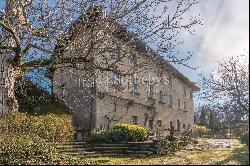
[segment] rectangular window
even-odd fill
[[[185,97],[187,96],[186,87],[183,87],[184,98]]]
[[[169,76],[169,86],[172,87],[173,86],[172,83],[173,85],[173,80],[171,76]]]
[[[187,108],[187,104],[184,100],[184,109],[186,112]]]
[[[160,91],[159,96],[159,101],[162,102],[164,101],[164,96],[163,91]]]
[[[153,96],[153,85],[150,83],[148,83],[148,87],[147,96],[150,98],[154,97]]]
[[[163,73],[160,69],[157,74],[157,76],[161,83],[162,81],[163,83]]]
[[[194,98],[193,97],[193,93],[191,89],[190,91],[190,99]]]
[[[131,56],[129,58],[129,65],[134,66],[137,64],[137,59],[135,55]]]
[[[137,125],[138,123],[138,116],[132,116],[131,119],[131,124]]]
[[[181,108],[181,100],[179,98],[177,101],[177,107],[180,108]]]
[[[120,57],[120,50],[118,48],[114,48],[112,51],[111,56],[112,59],[119,59]]]
[[[169,95],[169,105],[172,106],[173,106],[172,99],[172,95]]]
[[[0,74],[0,78],[3,78],[4,76],[4,66],[1,66],[1,67],[0,71],[1,69]]]
[[[120,75],[115,73],[113,73],[112,77],[112,81],[113,85],[119,85],[121,83],[120,79]]]
[[[66,97],[67,93],[67,91],[65,85],[63,83],[62,88],[62,99],[64,99]]]
[[[152,129],[153,129],[154,121],[155,120],[151,117],[149,120],[149,128]]]
[[[160,120],[158,120],[157,123],[159,127],[162,127],[162,121]]]
[[[133,78],[130,83],[130,92],[135,93],[137,93],[137,84],[135,79]]]

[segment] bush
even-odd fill
[[[3,134],[23,134],[27,135],[38,136],[41,138],[51,141],[63,141],[68,140],[73,138],[74,131],[73,130],[71,117],[68,115],[59,115],[49,114],[42,116],[32,116],[26,113],[14,112],[3,118],[0,118],[0,133]]]
[[[209,137],[210,133],[210,129],[206,128],[205,126],[199,125],[194,125],[193,130],[193,134],[194,136],[203,137]]]
[[[155,153],[158,155],[162,155],[171,154],[175,152],[175,151],[183,148],[189,144],[196,144],[196,140],[192,139],[190,139],[187,137],[182,137],[176,138],[178,137],[170,138],[172,137],[167,137],[162,139],[156,140],[154,140],[155,148]]]
[[[112,142],[110,138],[110,132],[109,130],[105,130],[95,129],[91,132],[90,141],[93,142]]]
[[[108,143],[115,142],[141,142],[146,140],[148,136],[148,130],[142,127],[137,125],[123,124],[115,124],[112,129],[108,130],[100,130],[96,129],[91,132],[91,136],[90,141],[93,142],[104,142]]]
[[[117,140],[124,138],[124,141],[131,142],[141,142],[146,140],[148,136],[149,133],[147,129],[138,125],[124,124],[116,124],[115,126],[114,124],[113,130],[115,135],[112,137],[117,138]]]
[[[11,134],[9,135],[0,135],[0,165],[29,165],[34,164],[38,165],[45,164],[53,165],[72,164],[89,164],[86,161],[77,159],[77,158],[66,156],[63,155],[58,153],[52,144],[46,142],[45,140],[38,137],[32,137],[28,135],[23,135]]]
[[[249,132],[248,132],[244,134],[243,134],[240,139],[241,143],[244,144],[249,145]]]

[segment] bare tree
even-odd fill
[[[249,74],[248,61],[245,60],[247,56],[234,56],[226,59],[218,63],[219,67],[215,72],[208,77],[202,75],[201,86],[203,90],[201,94],[200,94],[202,98],[209,102],[211,106],[215,107],[222,113],[229,115],[230,113],[231,120],[235,120],[237,122],[244,120],[249,119]]]
[[[188,15],[188,12],[200,1],[194,0],[181,0],[177,2],[169,0],[155,0],[157,1],[143,0],[136,1],[122,0],[97,1],[89,0],[62,0],[50,1],[44,0],[40,1],[32,0],[6,0],[6,9],[0,13],[0,50],[2,66],[5,66],[6,79],[4,88],[7,92],[5,96],[7,110],[17,110],[18,106],[14,96],[13,89],[16,78],[22,76],[28,71],[34,71],[34,69],[48,67],[52,71],[58,65],[66,62],[72,65],[68,67],[73,67],[77,68],[77,64],[81,63],[85,63],[92,67],[87,70],[113,71],[125,75],[129,75],[133,74],[135,70],[148,65],[144,64],[138,64],[134,66],[128,71],[123,71],[118,67],[125,57],[129,56],[133,56],[134,52],[125,52],[114,62],[109,62],[107,56],[114,50],[114,46],[122,48],[128,46],[136,48],[142,48],[141,55],[153,50],[145,46],[145,42],[154,46],[155,52],[160,54],[165,57],[170,62],[183,65],[188,66],[187,62],[192,55],[182,58],[175,52],[175,47],[183,43],[183,41],[178,40],[178,34],[183,30],[188,31],[192,36],[194,33],[194,26],[202,24],[199,18]],[[76,56],[66,57],[62,56],[62,51],[68,50],[73,55],[81,53],[81,56],[75,57]],[[77,38],[82,35],[86,36],[84,40],[71,40]],[[117,42],[118,37],[124,44]],[[93,8],[93,3],[97,6]],[[94,62],[94,58],[99,60]],[[165,13],[169,13],[167,17]]]

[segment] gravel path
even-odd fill
[[[232,139],[198,139],[198,144],[192,145],[187,146],[186,149],[193,150],[203,150],[208,149],[225,150],[234,150],[236,147],[236,145],[234,144]]]

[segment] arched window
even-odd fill
[[[181,130],[181,123],[179,119],[177,121],[177,130]]]

